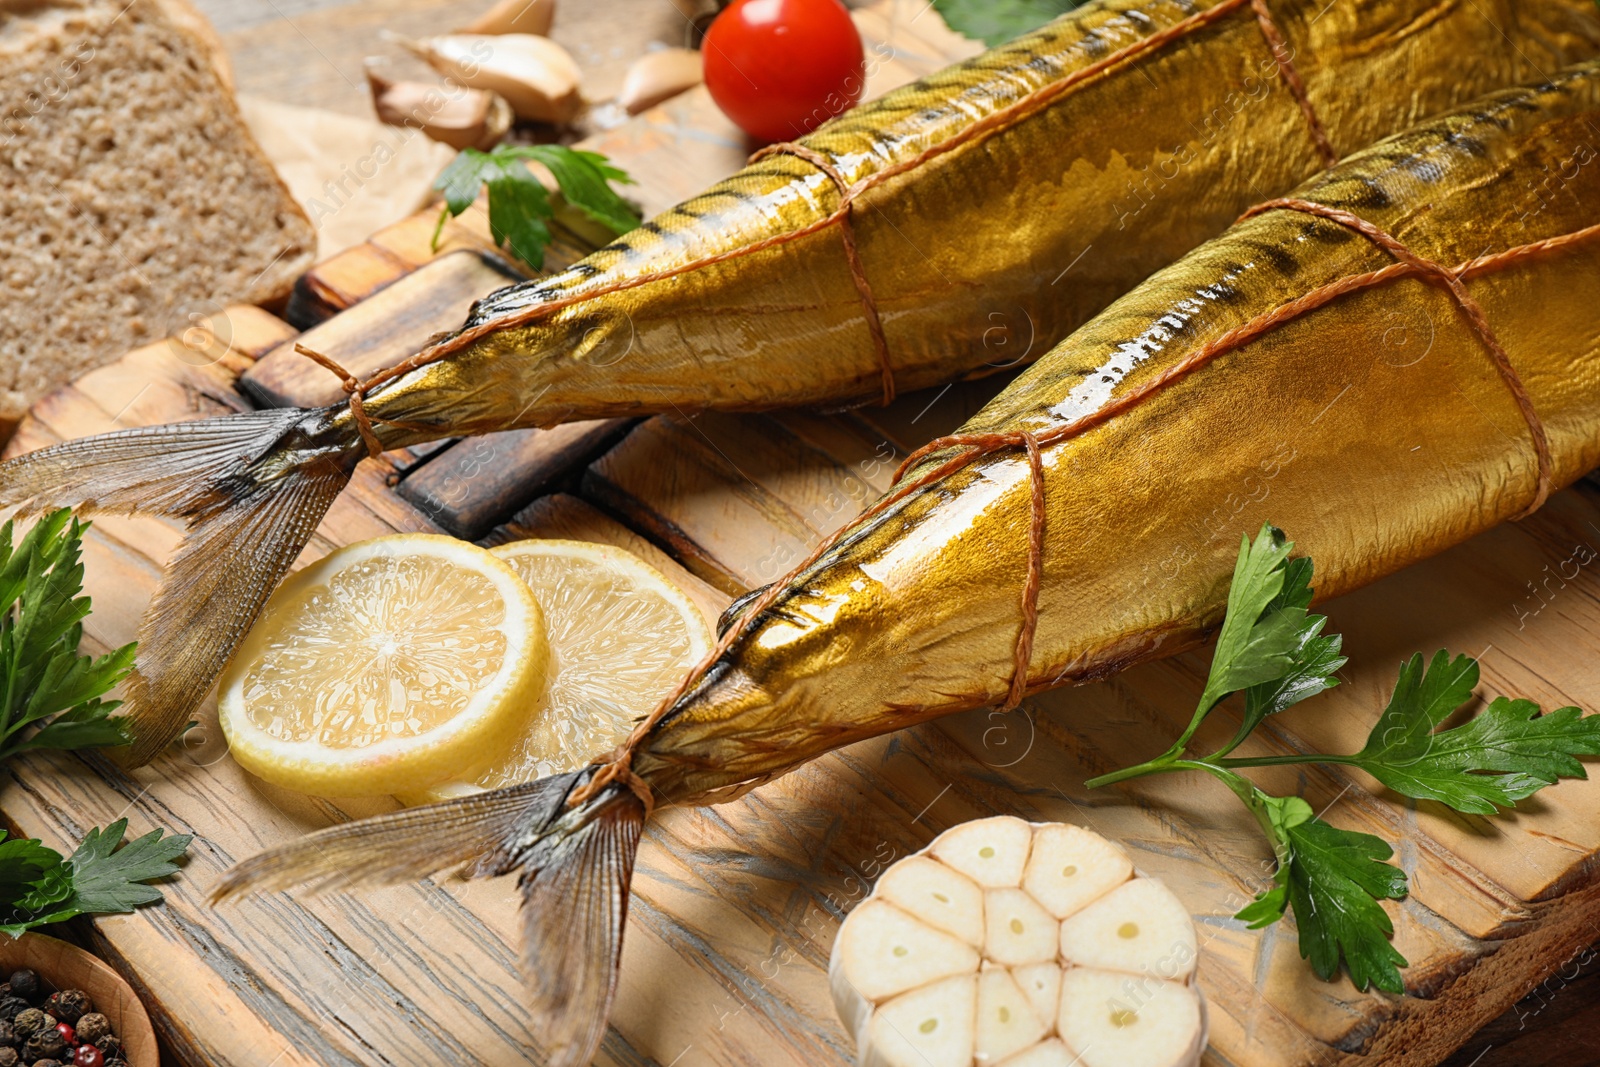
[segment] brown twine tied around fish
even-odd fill
[[[338,377],[344,390],[349,397],[349,409],[361,438],[372,458],[378,458],[384,450],[372,423],[377,422],[423,432],[432,432],[434,428],[420,424],[373,415],[365,409],[364,394],[370,386],[371,378],[364,382],[330,357],[297,342],[294,346],[295,352],[310,359]]]
[[[325,357],[317,362],[339,376],[348,394],[350,411],[372,456],[382,451],[371,425],[374,421],[433,433],[441,429],[374,416],[365,409],[364,398],[381,385],[440,360],[502,330],[536,323],[566,308],[620,292],[650,285],[797,241],[836,224],[850,232],[844,237],[853,280],[869,320],[887,400],[895,395],[892,364],[874,298],[858,254],[850,220],[854,201],[867,191],[926,164],[969,143],[985,139],[1037,113],[1076,86],[1219,21],[1248,6],[1255,15],[1283,77],[1308,122],[1322,159],[1330,163],[1336,158],[1293,64],[1291,52],[1263,0],[1224,0],[1062,77],[979,119],[957,133],[911,157],[848,184],[831,160],[803,146],[775,145],[757,156],[794,154],[815,164],[824,159],[831,179],[848,191],[834,211],[804,226],[733,249],[535,304],[465,329],[429,345],[413,355],[364,379],[357,379]],[[800,146],[806,155],[789,150]]]
[[[835,212],[839,217],[839,230],[848,269],[862,305],[864,316],[879,364],[882,387],[882,403],[886,406],[894,400],[896,391],[888,344],[871,286],[866,276],[857,245],[853,220],[854,200],[865,187],[864,183],[850,184],[831,160],[815,150],[797,142],[781,142],[766,146],[750,156],[748,162],[752,164],[778,154],[794,156],[814,165],[834,183],[839,195],[839,204]]]
[[[1331,167],[1340,159],[1311,102],[1303,81],[1292,60],[1292,51],[1274,21],[1264,0],[1251,0],[1252,9],[1283,79],[1301,112],[1315,147],[1325,167]]]
[[[1279,198],[1252,207],[1241,216],[1241,221],[1271,210],[1284,209],[1306,213],[1333,221],[1365,237],[1398,261],[1425,278],[1434,280],[1445,287],[1469,324],[1489,353],[1499,376],[1511,395],[1530,433],[1537,463],[1537,477],[1535,494],[1530,504],[1517,518],[1527,517],[1543,505],[1550,492],[1553,462],[1545,428],[1520,377],[1480,305],[1467,291],[1461,279],[1463,267],[1453,270],[1417,255],[1395,238],[1374,224],[1347,211],[1303,199]]]
[[[859,297],[880,370],[882,382],[882,404],[889,405],[896,393],[890,350],[876,302],[859,253],[853,220],[855,200],[875,183],[876,174],[855,183],[849,182],[830,158],[800,142],[789,141],[770,144],[748,157],[750,165],[777,155],[790,155],[812,164],[832,181],[840,198],[835,210],[848,270]],[[1332,166],[1339,159],[1306,91],[1305,84],[1293,62],[1292,52],[1263,0],[1249,1],[1279,71],[1303,116],[1317,152],[1325,166]],[[1146,50],[1191,31],[1186,20],[1141,42]],[[1232,10],[1241,3],[1220,5]],[[921,163],[921,155],[913,163]]]
[[[1475,258],[1449,269],[1415,254],[1379,228],[1347,212],[1306,201],[1283,199],[1264,203],[1247,211],[1242,219],[1272,209],[1301,210],[1346,225],[1375,242],[1398,261],[1383,268],[1336,279],[1218,335],[1147,382],[1114,398],[1095,411],[1047,431],[949,435],[935,440],[912,452],[894,473],[894,489],[824,541],[793,571],[771,584],[724,633],[710,652],[614,750],[595,760],[595,776],[568,795],[572,806],[591,798],[613,781],[622,781],[651,808],[653,791],[630,767],[633,753],[744,633],[786,591],[789,585],[841,542],[852,531],[914,493],[1000,450],[1020,448],[1027,454],[1031,492],[1027,571],[1022,594],[1022,617],[1015,650],[1013,675],[1003,709],[1014,708],[1027,693],[1029,668],[1038,620],[1037,600],[1043,574],[1045,506],[1042,448],[1078,437],[1141,404],[1219,358],[1343,296],[1408,277],[1420,277],[1445,286],[1492,354],[1534,437],[1539,473],[1533,501],[1516,518],[1525,517],[1544,503],[1551,486],[1551,462],[1544,430],[1520,381],[1476,301],[1464,290],[1463,281],[1600,237],[1600,224]],[[946,450],[954,453],[908,481],[907,474]]]

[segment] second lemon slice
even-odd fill
[[[542,611],[527,586],[507,564],[474,545],[443,536],[407,534],[348,545],[295,574],[275,594],[220,681],[219,716],[236,762],[267,781],[321,796],[375,795],[414,789],[459,776],[490,753],[508,751],[542,690],[547,659]]]
[[[566,540],[540,539],[512,542],[490,550],[525,580],[544,610],[551,658],[544,696],[512,747],[468,778],[446,787],[408,793],[404,799],[422,801],[518,783],[582,766],[623,739],[639,716],[646,714],[711,647],[711,635],[702,614],[684,592],[639,558],[615,546]]]

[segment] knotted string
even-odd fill
[[[1478,302],[1468,292],[1460,277],[1466,266],[1452,270],[1416,254],[1399,241],[1372,223],[1347,211],[1303,199],[1279,198],[1252,207],[1240,217],[1241,221],[1271,210],[1283,209],[1301,212],[1327,219],[1358,233],[1424,278],[1434,280],[1445,287],[1488,352],[1502,381],[1511,395],[1529,430],[1537,462],[1536,490],[1532,501],[1516,518],[1524,518],[1536,511],[1547,499],[1550,491],[1553,462],[1545,428],[1520,377]]]
[[[876,303],[858,251],[853,221],[853,203],[865,183],[850,184],[829,158],[802,144],[794,142],[782,142],[769,145],[750,156],[748,162],[752,164],[778,154],[791,155],[813,164],[833,182],[839,194],[839,230],[847,265],[858,294],[879,365],[882,385],[882,403],[886,406],[895,399],[896,392],[888,345]]]

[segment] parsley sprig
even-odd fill
[[[1085,0],[932,0],[933,6],[953,30],[965,36],[981,40],[992,48],[1043,25],[1062,14],[1079,6]]]
[[[0,527],[0,762],[24,751],[122,745],[130,741],[122,721],[108,717],[119,703],[101,698],[132,669],[136,645],[132,643],[98,658],[78,654],[83,620],[90,612],[90,598],[81,595],[84,571],[81,561],[81,538],[87,527],[63,508],[43,518],[13,547],[12,522]]]
[[[176,873],[175,861],[186,852],[193,835],[165,835],[158,829],[122,845],[128,821],[122,818],[104,829],[92,828],[69,859],[34,839],[5,839],[5,832],[0,830],[0,932],[15,938],[36,926],[63,921],[82,914],[110,914],[131,912],[138,906],[162,900],[161,890],[144,883]]]
[[[1303,798],[1269,796],[1237,771],[1253,767],[1316,763],[1357,766],[1397,793],[1474,814],[1492,814],[1565,777],[1587,777],[1578,756],[1600,755],[1600,715],[1584,716],[1575,706],[1544,713],[1531,701],[1498,697],[1473,718],[1445,727],[1472,698],[1480,673],[1472,657],[1440,651],[1427,663],[1419,653],[1402,665],[1392,696],[1359,753],[1246,757],[1229,755],[1267,718],[1338,684],[1334,674],[1345,664],[1339,636],[1323,634],[1327,617],[1310,613],[1313,565],[1307,557],[1290,558],[1293,545],[1280,530],[1266,525],[1254,541],[1244,537],[1207,682],[1189,726],[1166,752],[1150,761],[1088,781],[1091,789],[1156,773],[1197,769],[1222,781],[1251,810],[1274,849],[1277,865],[1272,885],[1236,915],[1253,929],[1272,924],[1293,910],[1301,952],[1321,978],[1331,979],[1343,962],[1357,988],[1404,992],[1399,969],[1408,963],[1389,941],[1394,929],[1379,901],[1406,896],[1407,876],[1389,861],[1392,847],[1373,835],[1339,829],[1319,819]],[[1208,714],[1233,694],[1243,694],[1243,722],[1226,745],[1205,757],[1186,757],[1186,749]]]
[[[555,145],[501,146],[488,153],[468,147],[437,178],[432,186],[443,194],[444,202],[432,240],[436,250],[445,221],[466,211],[477,199],[480,189],[487,187],[489,225],[494,242],[536,271],[542,268],[545,252],[552,240],[548,220],[559,219],[581,229],[597,229],[601,244],[640,225],[640,215],[614,191],[609,183],[630,184],[633,180],[599,153]],[[544,165],[555,179],[560,195],[556,198],[527,164],[531,161]]]

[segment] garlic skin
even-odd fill
[[[377,63],[369,61],[365,67],[375,112],[380,121],[390,125],[418,128],[429,138],[459,150],[470,148],[488,150],[498,143],[509,129],[514,117],[510,105],[497,94],[483,90],[410,81],[390,81],[377,71]]]
[[[699,52],[683,48],[668,48],[647,52],[633,62],[628,69],[616,102],[628,115],[635,115],[703,83],[703,59]]]
[[[466,34],[487,35],[522,34],[548,36],[554,21],[556,10],[556,0],[500,0],[461,31]]]
[[[964,823],[941,834],[926,848],[887,867],[871,893],[843,922],[830,956],[829,979],[836,1009],[857,1044],[859,1067],[1198,1067],[1207,1043],[1207,1008],[1195,979],[1198,950],[1192,915],[1163,883],[1140,874],[1120,846],[1080,827],[998,817]]]
[[[560,125],[568,123],[581,111],[584,102],[579,90],[580,71],[567,50],[547,38],[528,34],[455,34],[416,40],[393,38],[439,72],[471,88],[494,92],[506,100],[518,118]]]

